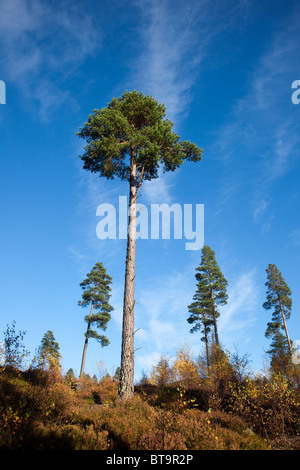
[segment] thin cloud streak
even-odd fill
[[[144,0],[135,3],[140,9],[142,16],[140,31],[141,40],[143,48],[135,64],[132,64],[134,78],[130,80],[139,88],[140,86],[158,100],[166,105],[168,118],[174,121],[176,125],[187,116],[193,97],[193,87],[201,81],[201,73],[205,68],[204,60],[207,58],[215,39],[223,32],[237,27],[235,21],[238,15],[240,21],[247,9],[246,2],[240,2],[238,6],[235,2],[227,1],[217,7],[206,0],[191,4],[181,1],[177,2],[176,9],[171,1],[161,2],[157,0]]]
[[[241,188],[250,185],[248,202],[253,206],[253,222],[261,225],[261,235],[271,229],[271,223],[274,218],[270,197],[270,190],[274,183],[291,171],[298,157],[299,139],[298,124],[293,117],[294,106],[291,102],[291,84],[295,77],[295,58],[300,40],[299,22],[300,18],[300,8],[296,4],[294,12],[274,35],[269,46],[262,55],[256,67],[249,76],[248,92],[234,105],[225,125],[218,130],[216,142],[212,150],[213,155],[219,155],[219,160],[223,165],[224,176],[220,186],[220,195],[227,195],[226,204],[236,201]],[[250,162],[245,166],[245,158],[249,158]]]
[[[150,94],[166,105],[167,118],[174,122],[175,131],[187,116],[194,96],[194,87],[201,82],[203,71],[212,66],[209,56],[211,49],[222,33],[237,28],[236,17],[241,22],[247,13],[247,2],[240,1],[239,5],[229,0],[216,6],[205,0],[191,4],[181,1],[177,2],[176,9],[171,1],[161,2],[157,0],[144,0],[134,2],[141,12],[141,25],[138,31],[142,48],[131,65],[132,72],[128,81],[130,86]],[[160,173],[159,180],[144,184],[143,193],[149,201],[165,202],[169,203],[172,199],[172,183],[174,176]]]
[[[257,305],[258,290],[254,280],[256,272],[253,268],[252,270],[243,274],[233,283],[229,289],[228,304],[220,309],[219,328],[220,335],[225,343],[231,342],[234,338],[234,342],[243,337],[246,331],[249,335],[249,329],[256,323],[256,318],[253,312],[254,312]]]
[[[19,88],[26,99],[38,104],[40,116],[45,121],[49,113],[67,103],[76,107],[76,101],[62,85],[82,65],[86,58],[94,54],[101,45],[101,36],[94,26],[91,19],[87,14],[82,15],[76,6],[67,0],[60,2],[59,8],[55,5],[42,1],[30,0],[0,0],[0,41],[2,70],[5,75],[7,81],[13,83]]]

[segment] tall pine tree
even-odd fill
[[[201,332],[204,333],[203,340],[206,344],[207,363],[209,367],[208,350],[208,335],[212,326],[214,330],[214,338],[216,346],[219,346],[219,342],[217,324],[217,319],[220,314],[216,308],[220,305],[226,305],[228,297],[226,292],[228,283],[221,271],[218,265],[215,257],[215,253],[209,246],[205,245],[202,249],[202,253],[200,265],[196,268],[196,272],[195,276],[197,281],[196,292],[193,298],[194,302],[188,306],[190,315],[187,321],[195,326],[191,330],[191,332],[197,331],[202,328]]]
[[[129,212],[124,295],[122,337],[121,365],[119,397],[125,399],[133,396],[134,388],[134,342],[135,268],[136,236],[136,199],[140,188],[144,180],[150,180],[158,177],[158,169],[161,164],[165,171],[174,171],[186,160],[197,162],[202,159],[202,150],[197,146],[189,141],[180,141],[180,137],[172,131],[173,123],[165,118],[166,108],[152,97],[136,91],[130,92],[126,91],[120,98],[115,98],[104,108],[93,112],[78,134],[82,138],[86,140],[85,153],[80,157],[84,163],[83,168],[109,179],[120,178],[129,182]]]
[[[98,262],[80,285],[83,289],[82,300],[78,302],[78,305],[84,307],[90,306],[90,313],[84,317],[87,324],[87,329],[85,335],[85,339],[81,365],[80,374],[80,381],[83,376],[87,347],[89,338],[93,338],[100,342],[101,346],[105,346],[109,344],[109,341],[107,337],[99,334],[96,330],[90,329],[93,325],[105,331],[107,327],[107,324],[111,317],[110,313],[114,308],[109,304],[112,279],[107,273],[101,262]]]
[[[263,308],[267,310],[273,310],[271,322],[267,323],[266,337],[273,338],[273,345],[270,354],[275,357],[275,353],[277,348],[277,353],[282,355],[287,348],[291,355],[293,352],[292,345],[290,340],[286,322],[290,318],[292,306],[291,292],[281,273],[275,264],[269,264],[266,270],[267,276],[267,280],[266,284],[267,290],[266,301],[263,305]],[[283,330],[285,333],[285,341],[281,332],[282,333]]]

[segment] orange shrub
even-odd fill
[[[180,382],[185,388],[189,388],[199,384],[200,378],[198,371],[198,366],[192,357],[191,351],[189,346],[184,345],[177,350],[176,358],[174,364],[174,369],[176,377],[176,380]]]

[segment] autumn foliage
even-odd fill
[[[244,373],[237,366],[237,361],[221,350],[211,349],[209,371],[205,366],[205,361],[194,359],[188,346],[184,345],[177,350],[175,359],[164,356],[152,370],[150,378],[135,386],[134,397],[123,402],[118,399],[118,379],[106,376],[100,380],[86,378],[80,383],[76,378],[64,377],[57,371],[34,368],[21,371],[11,366],[0,368],[0,449],[57,449],[92,450],[207,450],[300,449],[300,397],[296,382],[279,374],[269,376],[254,376]]]

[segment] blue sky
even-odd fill
[[[147,206],[152,203],[205,204],[204,242],[215,251],[217,260],[228,282],[229,305],[220,308],[219,335],[223,346],[231,351],[236,347],[241,355],[249,353],[253,370],[262,370],[269,342],[264,335],[271,314],[261,308],[265,298],[266,269],[269,263],[276,263],[292,292],[293,308],[288,327],[292,340],[300,340],[300,300],[298,271],[300,259],[300,163],[299,159],[300,107],[292,103],[292,82],[300,79],[300,7],[298,1],[169,1],[89,1],[0,0],[0,79],[6,83],[6,104],[0,105],[1,203],[1,261],[0,332],[15,319],[17,329],[26,330],[25,344],[33,355],[47,329],[52,330],[61,350],[63,369],[79,372],[85,331],[84,316],[87,312],[76,305],[81,296],[80,283],[96,262],[101,261],[113,279],[111,302],[115,309],[107,329],[110,345],[105,348],[90,340],[85,369],[91,374],[98,373],[98,363],[103,361],[110,374],[120,363],[122,310],[126,240],[98,240],[96,208],[103,203],[117,204],[119,195],[128,195],[127,183],[118,181],[107,181],[83,170],[80,158],[84,142],[75,135],[94,108],[100,109],[127,90],[137,89],[166,104],[168,117],[174,122],[174,131],[204,148],[203,161],[199,164],[186,163],[177,171],[144,184],[139,201]],[[188,343],[196,357],[202,347],[198,335],[189,333],[187,305],[191,302],[195,289],[195,269],[200,263],[201,251],[185,251],[185,240],[137,240],[136,281],[135,348],[136,379],[165,353],[172,357],[179,346]]]

